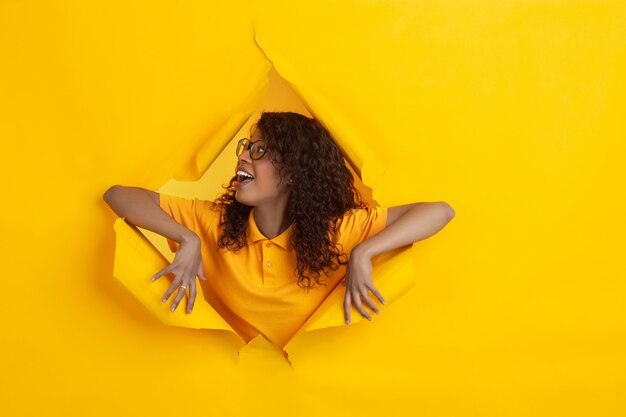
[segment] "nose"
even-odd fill
[[[249,163],[251,159],[250,156],[249,150],[245,150],[242,154],[238,156],[238,160],[241,161],[245,161]]]
[[[237,156],[239,164],[242,161],[244,161],[249,164],[251,163],[250,151],[249,149],[245,149],[239,156]]]

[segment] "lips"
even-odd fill
[[[239,166],[236,173],[237,177],[237,186],[244,186],[248,184],[250,182],[254,180],[254,176],[247,170]],[[253,177],[251,178],[247,177],[249,176]]]
[[[239,188],[245,186],[251,182],[255,180],[254,179],[246,178],[245,180],[241,181],[237,180],[236,183],[237,188]]]
[[[238,167],[236,171],[237,174],[238,171],[242,171],[248,174],[253,177],[255,176],[253,175],[252,174],[252,173],[242,167]]]

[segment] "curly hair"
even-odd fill
[[[250,132],[260,129],[268,156],[278,169],[281,182],[284,172],[293,180],[285,215],[294,221],[294,230],[289,239],[296,252],[297,266],[294,271],[299,286],[306,289],[313,288],[312,279],[318,284],[325,286],[320,280],[320,271],[327,275],[329,269],[333,271],[348,263],[346,254],[337,248],[335,240],[339,220],[349,209],[366,207],[359,192],[355,187],[352,175],[346,166],[341,152],[328,131],[318,120],[293,112],[263,112],[260,118],[251,128]],[[218,241],[218,247],[237,251],[246,245],[246,235],[247,221],[252,207],[238,202],[235,198],[237,176],[233,176],[227,186],[222,186],[226,191],[213,202],[213,207],[218,206],[223,213],[220,226],[222,233]]]

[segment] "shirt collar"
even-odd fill
[[[260,240],[268,240],[272,242],[286,250],[290,250],[292,247],[289,240],[294,228],[294,222],[284,232],[277,236],[272,239],[269,239],[262,234],[258,228],[254,219],[254,206],[249,213],[247,229],[247,241],[249,245],[250,245]]]

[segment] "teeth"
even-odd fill
[[[247,179],[247,178],[251,179],[255,178],[253,176],[245,172],[246,171],[239,170],[238,172],[237,170],[237,175],[242,179]]]

